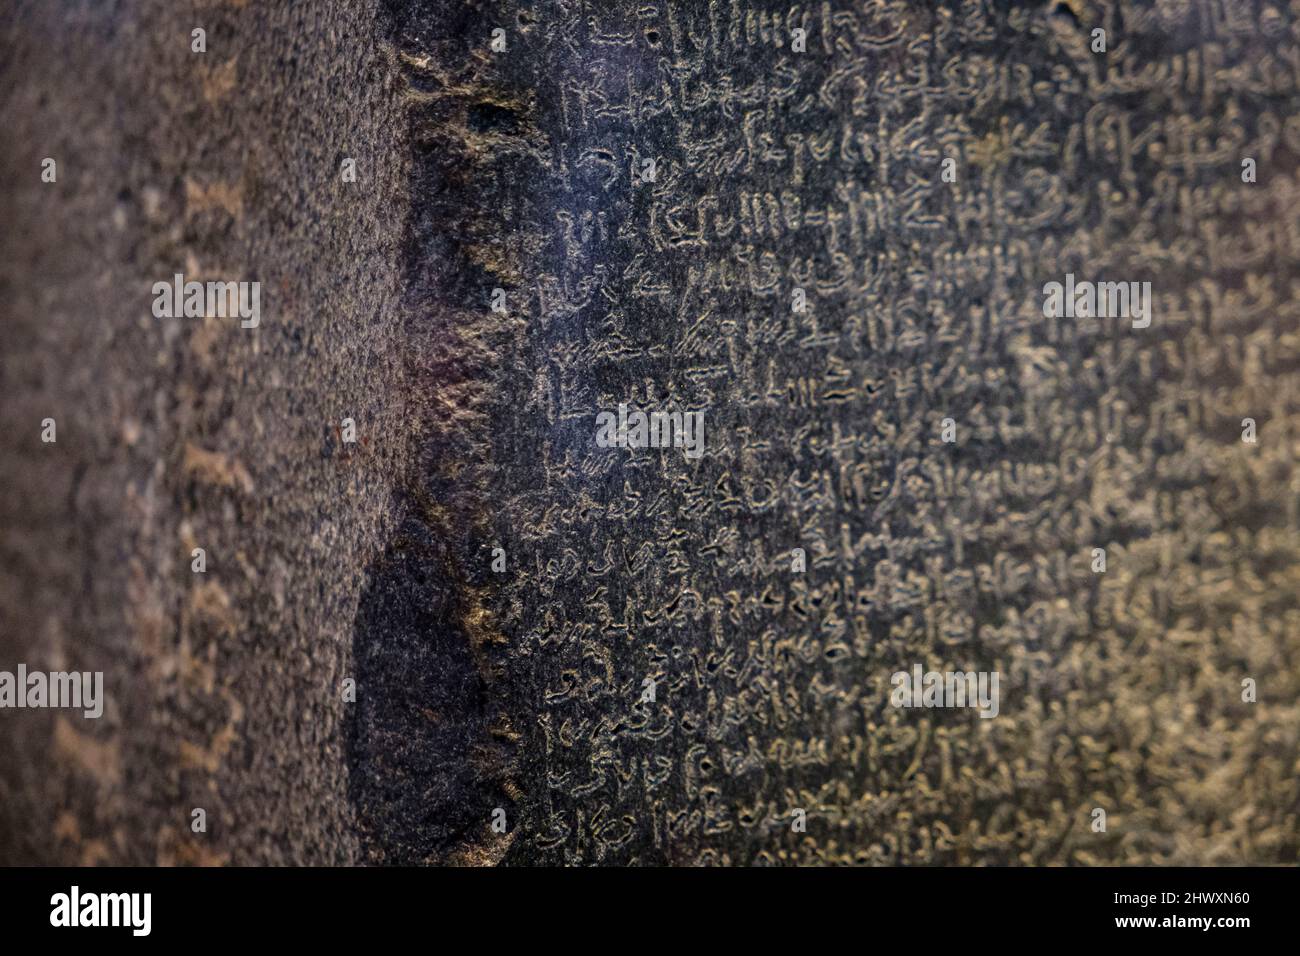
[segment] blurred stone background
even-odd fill
[[[376,40],[374,10],[356,3],[19,3],[0,12],[0,91],[6,135],[0,153],[3,427],[14,443],[0,465],[0,665],[104,671],[108,706],[99,722],[57,711],[5,711],[0,736],[0,859],[7,863],[343,863],[355,858],[357,843],[345,795],[341,692],[364,563],[379,543],[394,470],[407,454],[397,307],[406,160],[393,75]],[[227,319],[158,320],[151,314],[151,285],[180,271],[188,278],[260,280],[263,319],[255,331]],[[348,458],[333,430],[349,415],[366,441]],[[32,423],[56,418],[58,443],[43,446]],[[338,170],[344,156],[356,158],[359,183],[346,189]],[[41,159],[57,159],[57,184],[40,182]],[[193,807],[207,809],[208,833],[189,830]],[[189,569],[193,547],[207,549],[207,574]],[[191,30],[206,29],[207,53],[191,53]]]

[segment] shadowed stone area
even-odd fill
[[[491,736],[492,705],[461,618],[453,563],[428,528],[413,520],[404,524],[394,542],[369,572],[369,582],[359,601],[354,657],[359,694],[348,729],[352,795],[363,837],[375,861],[393,864],[440,862],[475,850],[485,825],[496,807],[513,810],[513,803],[500,787],[510,754],[509,744]]]

